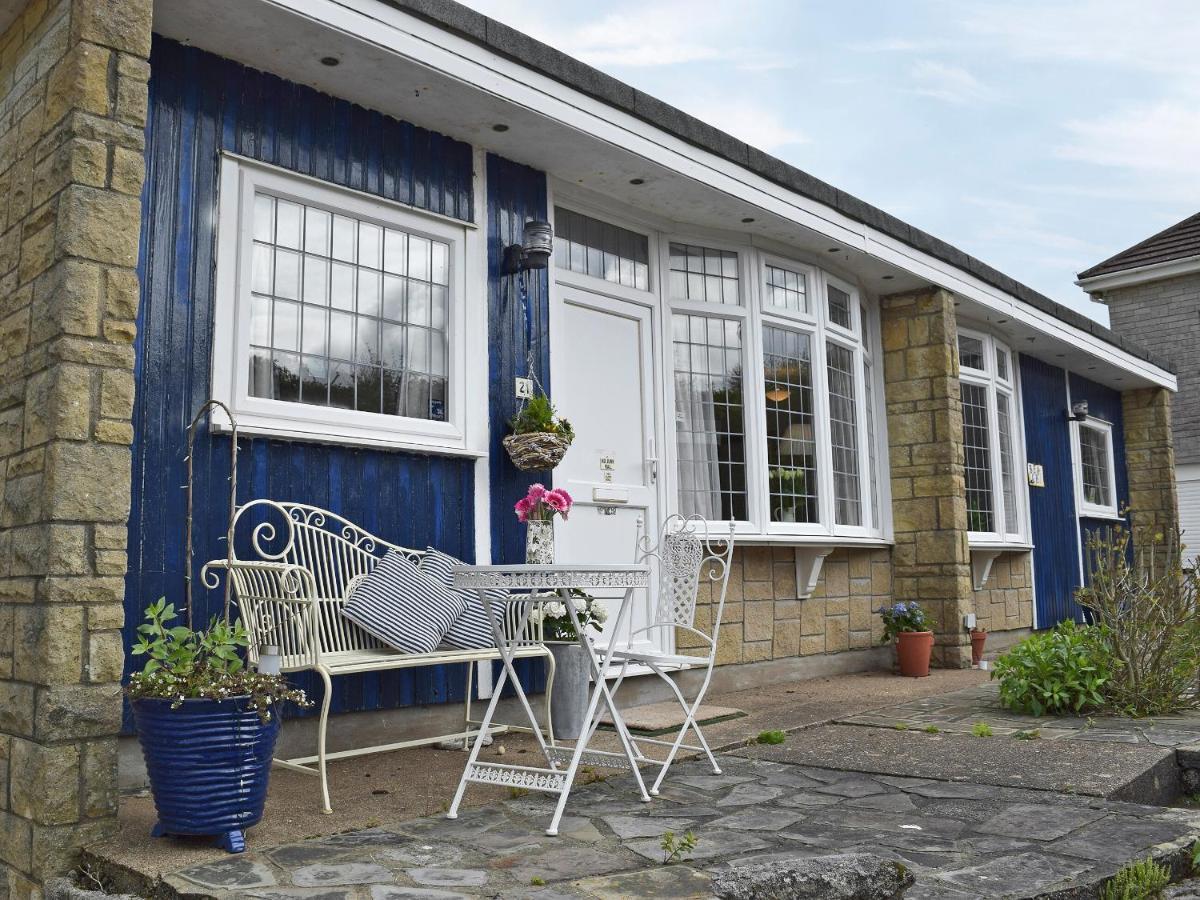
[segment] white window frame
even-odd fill
[[[1017,359],[1011,347],[988,332],[959,327],[957,335],[982,341],[984,369],[967,368],[959,364],[960,381],[984,387],[986,394],[986,407],[988,419],[989,451],[994,530],[988,532],[968,530],[969,544],[973,547],[1030,547],[1029,530],[1028,497],[1024,445],[1022,408]],[[1001,392],[1009,399],[1009,455],[1011,459],[1014,501],[1016,505],[1016,531],[1008,532],[1006,522],[998,396]],[[1004,352],[1007,358],[1008,378],[999,377],[997,361],[997,350]],[[954,352],[958,361],[959,349],[956,338]]]
[[[748,539],[829,544],[880,543],[890,540],[890,496],[888,475],[886,418],[882,414],[884,395],[878,329],[861,320],[864,309],[877,317],[877,305],[854,284],[813,264],[705,234],[671,232],[658,235],[657,276],[664,312],[664,389],[668,426],[666,437],[669,479],[666,487],[668,510],[677,511],[679,500],[675,467],[674,394],[674,368],[671,358],[671,320],[676,313],[737,320],[742,325],[743,415],[746,464],[747,520],[735,522],[738,535]],[[765,390],[763,325],[775,325],[810,335],[817,465],[818,521],[813,523],[771,522],[766,431],[766,410],[760,400]],[[860,525],[836,525],[833,489],[832,450],[829,444],[830,410],[827,383],[826,340],[850,349],[854,355]],[[669,259],[671,242],[737,252],[740,301],[737,305],[675,300],[670,296]],[[808,313],[769,306],[765,299],[766,265],[774,265],[805,273]],[[827,285],[833,284],[850,296],[851,327],[847,329],[829,321]],[[866,400],[866,364],[870,360],[874,409],[869,411]],[[877,474],[878,510],[872,501],[871,470]],[[874,427],[874,459],[868,438],[868,415]]]
[[[468,447],[468,373],[467,270],[482,244],[473,225],[231,154],[221,155],[212,372],[212,395],[228,404],[237,417],[240,431],[284,438],[476,456],[483,451]],[[447,418],[443,422],[254,397],[249,394],[249,338],[254,196],[257,191],[447,243],[450,247],[449,306],[447,313]]]
[[[1075,491],[1078,514],[1080,518],[1091,518],[1117,520],[1121,518],[1118,505],[1112,424],[1105,420],[1089,416],[1085,421],[1071,421],[1071,434]],[[1081,433],[1085,427],[1101,433],[1104,438],[1107,454],[1107,476],[1109,495],[1113,502],[1109,506],[1094,504],[1086,500],[1083,482],[1083,475]]]

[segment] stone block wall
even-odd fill
[[[735,664],[865,649],[878,643],[882,635],[882,623],[875,611],[891,600],[891,555],[888,549],[839,549],[827,556],[813,596],[803,601],[797,598],[794,549],[749,546],[735,549],[718,643],[717,664]],[[718,596],[716,589],[702,584],[696,619],[697,627],[710,634]],[[680,650],[697,649],[700,644],[681,633],[678,642]]]
[[[1172,422],[1172,393],[1160,388],[1144,388],[1122,392],[1122,410],[1125,440],[1126,464],[1129,486],[1130,506],[1133,512],[1134,543],[1141,545],[1161,533],[1172,534],[1179,526],[1179,513],[1175,479],[1175,457]]]
[[[883,297],[881,303],[882,338],[895,548],[893,556],[894,588],[896,600],[919,600],[930,616],[935,637],[934,663],[951,668],[970,665],[970,641],[961,619],[970,609],[972,590],[968,541],[956,323],[953,294],[937,288],[925,291]]]
[[[75,848],[112,830],[116,811],[116,736],[120,726],[121,636],[129,493],[135,323],[138,301],[137,257],[140,226],[151,14],[151,0],[30,0],[0,39],[0,872],[12,897],[36,896],[45,877],[71,866]]]
[[[989,578],[983,589],[973,592],[974,608],[978,626],[990,632],[996,632],[1033,627],[1033,591],[1032,554],[1028,552],[1007,552],[1000,555],[993,563]]]
[[[1178,379],[1179,393],[1172,399],[1176,462],[1180,464],[1200,464],[1200,368],[1194,364],[1195,345],[1200,334],[1200,274],[1192,274],[1105,291],[1103,300],[1109,308],[1112,330],[1166,357]]]

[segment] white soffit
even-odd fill
[[[1013,345],[1047,359],[1037,342],[1065,346],[1098,367],[1091,377],[1112,373],[1118,388],[1154,384],[1176,389],[1172,374],[983,282],[968,273],[650,125],[628,113],[590,97],[444,29],[371,0],[156,0],[154,29],[161,34],[485,148],[622,203],[647,210],[657,217],[782,242],[853,271],[870,292],[902,292],[931,282],[954,292],[989,317],[1007,320],[1016,339],[1028,332],[1036,340]],[[320,64],[329,55],[341,60],[335,68]],[[504,133],[493,131],[494,123],[509,126]]]

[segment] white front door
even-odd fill
[[[654,313],[646,305],[558,283],[552,350],[552,395],[557,409],[572,422],[577,437],[554,474],[554,486],[567,488],[576,502],[569,521],[556,526],[556,561],[563,563],[624,563],[634,561],[639,522],[653,534],[659,523],[657,447],[659,419],[655,398]],[[638,591],[629,617],[633,631],[650,624],[649,593]],[[661,642],[674,639],[661,631],[634,637],[634,645],[667,649]],[[612,596],[612,592],[594,591],[594,597]],[[623,644],[628,643],[628,634],[616,636]]]

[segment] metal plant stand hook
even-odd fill
[[[197,428],[207,415],[211,421],[212,410],[219,409],[229,419],[230,431],[229,515],[225,537],[227,558],[232,556],[233,536],[237,499],[238,424],[230,408],[224,402],[210,398],[199,408],[187,429],[187,453],[185,460],[187,467],[186,499],[185,566],[185,602],[188,628],[193,628],[193,548],[194,514],[193,494],[194,480],[194,445]],[[230,578],[225,578],[223,618],[227,625],[230,619],[232,586]],[[205,580],[206,587],[216,588],[215,577],[212,584]]]

